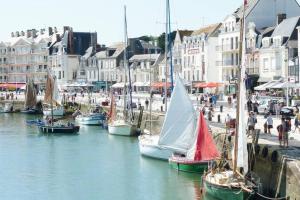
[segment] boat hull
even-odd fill
[[[63,116],[64,114],[64,108],[62,107],[58,107],[60,108],[54,108],[53,111],[53,116]],[[52,109],[45,109],[44,108],[43,113],[45,116],[50,116],[52,115],[51,110]]]
[[[20,112],[24,114],[39,114],[39,111],[36,109],[29,109],[27,110],[21,110]]]
[[[79,116],[75,118],[75,120],[78,124],[87,125],[102,125],[104,123],[105,117],[101,115],[97,116],[80,116],[79,114]]]
[[[108,130],[109,134],[113,135],[128,136],[132,136],[136,135],[136,130],[135,126],[128,124],[118,125],[108,124]]]
[[[204,183],[205,195],[214,198],[212,199],[221,200],[227,199],[234,200],[240,200],[253,199],[250,197],[250,193],[245,191],[238,187],[238,188],[224,186],[215,184],[208,181],[204,179]]]
[[[70,126],[72,127],[65,126],[67,127],[61,126],[40,126],[38,127],[40,131],[40,132],[44,133],[53,134],[75,134],[79,132],[80,126]]]
[[[143,142],[140,138],[139,143],[139,149],[142,156],[144,156],[148,157],[162,160],[166,160],[166,161],[171,157],[174,152],[172,150],[162,147],[155,143],[151,144]]]
[[[174,157],[173,157],[169,159],[169,163],[173,169],[175,169],[179,171],[181,171],[193,173],[203,174],[205,170],[206,172],[208,168],[208,162],[206,161],[201,161],[203,162],[197,161],[189,161]]]

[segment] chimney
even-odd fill
[[[277,25],[281,23],[282,21],[286,19],[286,14],[282,13],[280,14],[278,14],[277,17]]]
[[[23,31],[21,31],[21,36],[25,36],[25,32]]]
[[[27,35],[26,33],[27,38],[30,38],[32,35],[32,31],[31,30],[27,30]]]
[[[48,30],[49,36],[53,35],[53,31],[52,27],[48,27]]]
[[[19,31],[16,31],[16,37],[19,37],[20,36]]]
[[[11,37],[15,37],[15,36],[14,32],[11,32]]]
[[[33,38],[36,38],[37,36],[37,30],[36,29],[32,29],[32,34]]]
[[[56,34],[56,40],[57,42],[61,41],[60,35],[58,34]]]

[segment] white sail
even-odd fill
[[[246,88],[245,81],[246,77],[245,62],[246,57],[245,56],[245,48],[246,50],[245,43],[245,25],[244,27],[243,37],[242,44],[241,67],[241,77],[239,85],[239,111],[238,115],[239,115],[238,136],[238,147],[237,162],[237,166],[239,167],[243,167],[245,173],[249,172],[248,171],[248,156],[247,147],[246,124],[247,120],[246,115],[247,112],[246,107],[246,101],[247,103],[246,96]]]
[[[197,116],[194,109],[193,105],[187,93],[184,85],[179,77],[178,77],[174,88],[170,102],[169,108],[166,114],[165,118],[158,143],[160,145],[168,148],[173,149],[179,152],[186,153],[188,149],[192,146],[195,139],[196,132],[195,131],[197,124]]]
[[[58,80],[54,79],[53,95],[53,98],[52,98],[55,103],[59,105],[61,104],[61,100],[62,100],[60,95],[57,83],[57,81]]]

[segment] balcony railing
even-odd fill
[[[226,61],[216,61],[216,66],[223,66],[228,67],[237,66],[237,64],[233,61],[230,60]]]
[[[238,51],[239,49],[238,48],[238,44],[237,47],[234,43],[233,45],[220,45],[216,46],[216,51],[220,51],[219,52],[221,51],[226,52],[227,51],[231,52],[234,51]]]
[[[259,68],[246,68],[247,73],[250,75],[259,74]]]

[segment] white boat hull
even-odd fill
[[[135,135],[135,126],[134,126],[130,124],[108,124],[108,130],[109,134],[116,135],[127,136],[131,136]]]
[[[63,107],[59,107],[57,108],[53,108],[53,115],[55,116],[63,116],[64,114],[64,109]],[[46,108],[47,109],[43,109],[43,114],[46,116],[50,116],[52,115],[51,112],[51,107],[50,109]]]
[[[171,157],[174,152],[174,151],[160,146],[157,144],[158,140],[158,138],[153,140],[149,140],[151,136],[147,138],[144,137],[146,136],[140,136],[139,139],[139,148],[141,155],[157,159],[166,160],[166,161]],[[157,136],[152,136],[155,137]]]

